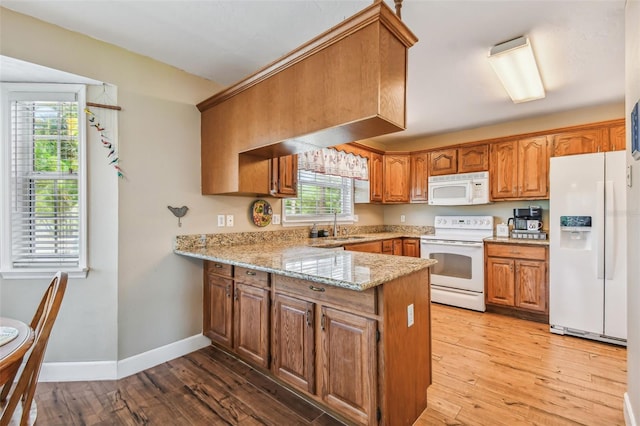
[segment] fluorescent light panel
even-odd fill
[[[490,51],[488,58],[494,70],[514,103],[520,103],[540,99],[545,97],[545,92],[529,40],[524,36],[493,46]]]

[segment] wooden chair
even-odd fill
[[[67,274],[59,271],[53,278],[44,295],[32,320],[30,325],[34,332],[34,341],[23,370],[12,392],[10,393],[16,374],[5,384],[0,392],[0,402],[2,409],[0,420],[0,426],[17,423],[17,418],[12,421],[12,417],[21,411],[20,422],[21,426],[33,423],[35,419],[30,419],[30,413],[40,370],[51,331],[57,316],[67,285]],[[20,403],[22,410],[15,410]]]

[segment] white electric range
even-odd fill
[[[436,216],[434,220],[435,234],[421,235],[421,257],[439,261],[431,270],[431,300],[435,302],[485,312],[484,283],[484,248],[483,239],[493,235],[494,220],[492,216]]]

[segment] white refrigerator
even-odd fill
[[[626,194],[625,151],[610,152],[557,157],[550,159],[550,259],[549,308],[551,332],[572,335],[626,346],[626,288],[627,284],[626,251]]]

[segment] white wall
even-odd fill
[[[640,161],[634,161],[630,155],[630,142],[627,146],[628,156],[628,163],[632,168],[633,173],[632,177],[633,187],[628,189],[627,195],[628,219],[628,293],[628,350],[627,355],[628,377],[628,388],[625,400],[625,413],[628,426],[640,424],[640,255]],[[631,134],[629,122],[630,114],[635,103],[640,100],[640,0],[627,0],[625,13],[626,29],[625,39],[626,75],[626,99],[625,106],[627,122],[627,141],[631,141]]]

